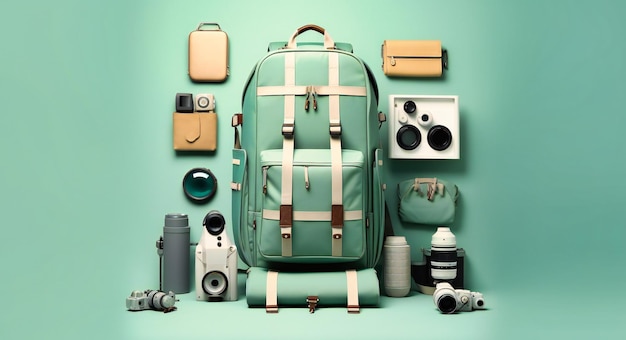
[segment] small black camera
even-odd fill
[[[193,95],[190,93],[177,93],[176,96],[175,104],[176,108],[176,112],[183,113],[190,113],[194,112],[194,108]]]

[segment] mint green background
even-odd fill
[[[2,108],[0,119],[2,242],[0,249],[2,306],[0,338],[126,339],[219,338],[421,338],[518,339],[537,338],[601,338],[626,335],[624,252],[625,133],[626,47],[624,43],[626,3],[619,1],[498,1],[492,0],[470,1],[122,1],[4,1],[0,6],[0,96]],[[301,309],[282,309],[279,315],[266,315],[263,310],[246,308],[244,297],[233,303],[205,304],[193,301],[193,294],[181,295],[177,313],[125,312],[124,301],[133,289],[156,288],[158,258],[153,244],[160,234],[165,212],[189,213],[194,241],[199,239],[201,220],[209,209],[220,209],[230,222],[231,115],[239,110],[243,85],[254,63],[265,54],[268,41],[286,40],[297,27],[311,22],[325,27],[336,41],[348,41],[375,72],[381,92],[380,110],[387,112],[388,94],[454,94],[460,96],[462,159],[457,161],[386,161],[387,202],[395,208],[395,184],[413,176],[438,176],[458,184],[461,194],[454,232],[467,253],[467,287],[484,293],[489,310],[450,316],[437,313],[430,298],[415,292],[405,299],[382,298],[381,308],[364,310],[360,315],[347,315],[343,309],[321,309],[313,315]],[[214,155],[176,155],[171,146],[171,116],[175,92],[215,93],[219,118],[219,148]],[[380,46],[385,39],[439,39],[450,52],[450,70],[443,80],[402,80],[385,78],[380,67]],[[192,84],[186,75],[187,35],[202,21],[216,21],[230,35],[231,77],[223,84]],[[206,206],[191,205],[184,197],[180,185],[185,171],[196,166],[210,167],[219,180],[218,195]],[[396,232],[409,238],[414,255],[429,243],[432,227],[400,224],[394,214]],[[386,125],[382,132],[386,149]]]

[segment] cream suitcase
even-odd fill
[[[228,64],[228,37],[226,33],[222,31],[217,23],[200,23],[197,29],[189,34],[189,49],[188,72],[191,79],[196,82],[223,82],[227,77],[229,73]]]

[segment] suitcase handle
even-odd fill
[[[312,24],[308,24],[301,27],[296,30],[289,40],[288,44],[286,46],[287,49],[294,49],[297,47],[295,39],[299,35],[304,32],[309,30],[313,30],[319,33],[324,35],[324,49],[335,49],[335,44],[333,40],[325,29],[317,25]]]
[[[217,30],[221,31],[221,29],[218,23],[206,22],[202,22],[204,23],[200,23],[197,29],[198,30],[202,30],[200,29],[204,26],[209,26],[209,25],[213,26],[217,26]]]

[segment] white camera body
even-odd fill
[[[478,292],[473,292],[463,289],[454,289],[451,284],[445,282],[441,282],[436,285],[435,291],[433,294],[433,299],[435,304],[440,311],[445,314],[468,311],[472,311],[476,309],[485,309],[485,304],[483,294]]]
[[[460,132],[458,96],[407,95],[389,95],[389,110],[391,117],[389,124],[389,153],[391,159],[460,159]]]
[[[216,106],[215,99],[213,94],[197,94],[195,98],[195,111],[200,112],[214,111]]]
[[[234,301],[238,300],[237,273],[238,259],[236,246],[231,242],[223,226],[220,228],[213,228],[203,225],[203,230],[200,241],[196,247],[195,258],[195,276],[196,298],[200,301]]]

